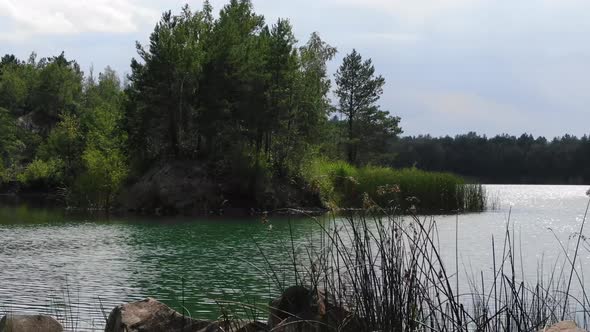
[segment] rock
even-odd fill
[[[539,332],[585,332],[585,330],[581,329],[577,326],[575,322],[571,321],[562,321],[548,328],[542,330]]]
[[[113,309],[109,315],[104,332],[188,332],[199,331],[209,326],[211,322],[207,321],[191,319],[175,311],[161,302],[151,298],[140,301],[121,305]]]
[[[360,331],[365,330],[363,322],[361,319],[341,306],[337,305],[335,300],[324,292],[318,291],[313,291],[301,286],[294,286],[285,290],[281,296],[273,301],[270,306],[268,324],[269,328],[278,332],[305,331],[320,331],[325,329],[343,331]]]
[[[295,317],[299,319],[311,320],[316,318],[319,314],[320,310],[317,299],[314,299],[312,291],[302,286],[294,286],[286,289],[280,297],[271,302],[269,313],[268,326],[272,329],[283,323],[285,323],[288,318]]]
[[[46,332],[60,332],[64,331],[63,326],[58,321],[51,317],[42,315],[17,315],[9,314],[0,319],[0,332],[37,332],[41,331]]]

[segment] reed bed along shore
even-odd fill
[[[268,275],[279,288],[287,286],[279,281],[278,276],[291,273],[289,280],[310,289],[319,290],[332,302],[347,309],[362,320],[364,331],[537,331],[563,320],[574,320],[584,329],[590,328],[590,301],[586,292],[583,275],[577,264],[587,239],[583,236],[584,218],[579,232],[573,235],[575,247],[571,250],[557,240],[556,247],[562,251],[562,259],[548,266],[538,266],[536,280],[525,280],[517,243],[509,219],[503,239],[490,239],[492,258],[488,269],[474,273],[459,269],[459,252],[456,252],[454,267],[450,270],[442,256],[434,217],[400,216],[398,209],[383,210],[375,206],[327,221],[316,220],[319,231],[305,246],[286,245],[293,265],[267,266]]]
[[[342,208],[365,208],[366,197],[370,197],[373,201],[381,206],[396,206],[402,209],[407,209],[419,203],[423,210],[432,213],[451,213],[457,211],[479,212],[485,210],[487,197],[484,187],[479,184],[466,183],[464,179],[449,173],[433,172],[422,171],[415,168],[401,169],[373,166],[356,167],[342,161],[314,160],[303,172],[306,179],[320,194],[322,198],[327,204]]]

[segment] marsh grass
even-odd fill
[[[343,208],[363,208],[366,195],[382,207],[390,207],[395,206],[404,209],[415,207],[423,213],[447,213],[457,211],[467,211],[471,212],[482,211],[486,208],[486,194],[482,185],[466,183],[462,178],[449,173],[427,172],[415,168],[403,169],[396,169],[375,166],[355,167],[343,161],[332,162],[323,160],[314,160],[303,172],[306,179],[319,194],[328,206]]]
[[[585,238],[581,237],[584,219],[579,234],[574,235],[576,244],[573,254],[558,240],[563,257],[547,269],[542,263],[537,267],[536,280],[526,280],[521,254],[509,216],[504,238],[498,241],[492,237],[489,245],[493,255],[488,269],[475,273],[448,268],[441,253],[435,218],[413,216],[402,218],[396,209],[382,210],[375,206],[340,218],[334,217],[327,221],[315,219],[320,232],[306,244],[288,251],[295,267],[290,271],[297,283],[313,290],[321,290],[334,304],[347,308],[353,316],[362,318],[366,331],[538,331],[556,322],[566,319],[577,321],[580,326],[587,329],[590,322],[590,302],[584,289],[583,273],[577,268],[576,261]],[[334,326],[325,330],[339,330]],[[270,264],[267,269],[274,270]]]

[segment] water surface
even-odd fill
[[[271,218],[269,223],[263,223],[260,218],[227,219],[223,218],[114,218],[108,219],[66,214],[60,211],[13,206],[0,208],[0,311],[45,313],[75,318],[79,329],[104,328],[104,316],[117,304],[150,296],[160,299],[180,311],[183,305],[192,316],[213,319],[219,315],[219,303],[226,301],[265,303],[276,293],[276,283],[267,274],[270,260],[279,282],[287,282],[290,263],[288,256],[291,246],[307,246],[310,238],[319,231],[316,222],[306,219]],[[588,200],[584,186],[487,186],[491,199],[498,208],[484,213],[458,216],[460,265],[470,271],[489,270],[491,266],[491,239],[502,242],[507,225],[515,231],[525,278],[534,278],[540,262],[552,263],[562,255],[558,240],[568,246],[572,234],[579,230]],[[438,223],[442,252],[450,270],[455,269],[455,248],[456,216],[438,216]],[[579,261],[582,267],[590,268],[590,251],[583,248]]]

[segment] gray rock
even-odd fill
[[[105,332],[190,332],[199,331],[207,327],[212,323],[208,321],[197,320],[184,316],[162,303],[152,298],[148,298],[141,301],[120,305],[113,309],[109,315],[105,329]]]
[[[63,326],[58,321],[51,317],[42,315],[17,315],[9,314],[0,319],[0,332],[41,332],[39,331],[48,332],[60,332],[64,331]]]

